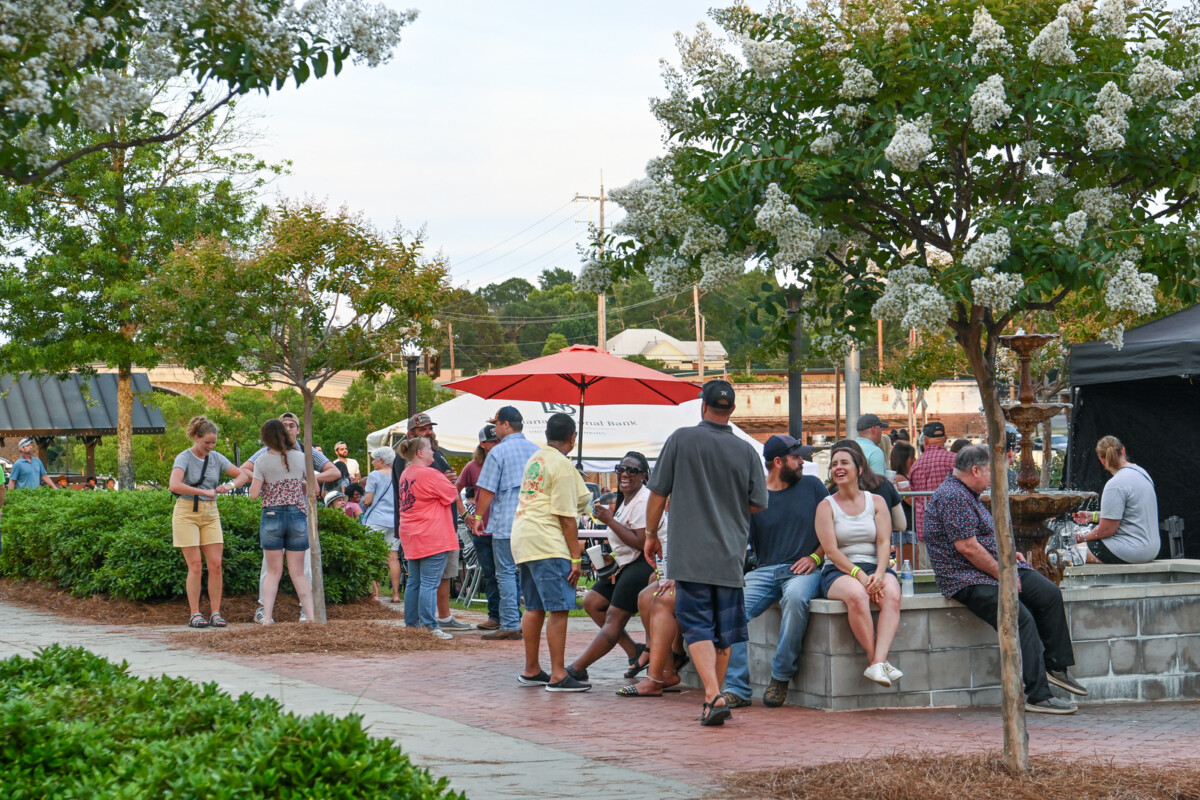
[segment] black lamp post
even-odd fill
[[[407,391],[408,415],[410,419],[417,412],[417,372],[420,356],[416,354],[405,353],[405,358],[407,370]]]
[[[800,355],[802,335],[802,316],[800,312],[805,286],[801,284],[789,288],[787,299],[788,314],[793,323],[792,340],[788,353],[788,387],[789,391],[788,422],[789,435],[798,440],[802,438],[802,411],[803,407],[802,384],[803,373],[796,365]]]

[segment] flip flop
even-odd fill
[[[640,659],[643,654],[649,655],[649,648],[644,644],[637,644],[635,655],[627,661],[629,667],[623,675],[625,679],[630,680],[635,678],[643,671],[649,668],[649,657],[644,665],[640,663]]]
[[[700,721],[702,726],[722,726],[726,720],[732,717],[732,711],[725,705],[718,707],[714,705],[717,699],[724,699],[719,695],[714,701],[704,703]]]
[[[690,656],[687,652],[679,653],[671,652],[674,660],[674,670],[677,672],[684,667],[690,662]]]
[[[639,691],[636,684],[631,684],[619,689],[615,693],[617,696],[630,698],[637,697],[661,697],[661,694],[644,694]]]

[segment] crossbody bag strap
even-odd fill
[[[194,488],[198,488],[204,481],[207,469],[207,465],[211,454],[207,454],[203,460],[198,480],[194,483],[185,481],[186,484]],[[193,512],[198,512],[199,496],[197,495],[193,495]]]

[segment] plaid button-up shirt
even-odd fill
[[[519,503],[519,492],[526,465],[530,458],[541,449],[524,437],[523,433],[510,433],[488,453],[476,484],[476,489],[485,489],[493,493],[494,497],[490,506],[485,532],[499,539],[510,539],[514,517]]]
[[[944,480],[953,472],[956,455],[943,447],[937,446],[927,448],[915,462],[908,476],[911,491],[932,491],[938,489]],[[914,527],[919,540],[924,538],[923,521],[928,498],[917,497],[913,498],[914,519]]]

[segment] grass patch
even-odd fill
[[[775,798],[782,800],[827,800],[865,796],[874,800],[1093,800],[1198,800],[1200,796],[1200,769],[1156,767],[1083,757],[1072,753],[1062,757],[1034,757],[1029,774],[1018,778],[1009,774],[1003,767],[998,753],[944,755],[922,754],[867,758],[806,767],[731,773],[721,780],[736,797]]]
[[[283,712],[277,700],[244,694],[234,700],[211,683],[200,686],[182,678],[138,679],[127,675],[125,665],[115,665],[83,649],[54,645],[30,659],[17,656],[0,662],[0,782],[8,798],[86,798],[104,800],[123,798],[304,798],[420,800],[466,800],[462,794],[448,790],[446,782],[413,765],[394,742],[368,737],[356,715],[339,718],[326,714],[303,717]]]

